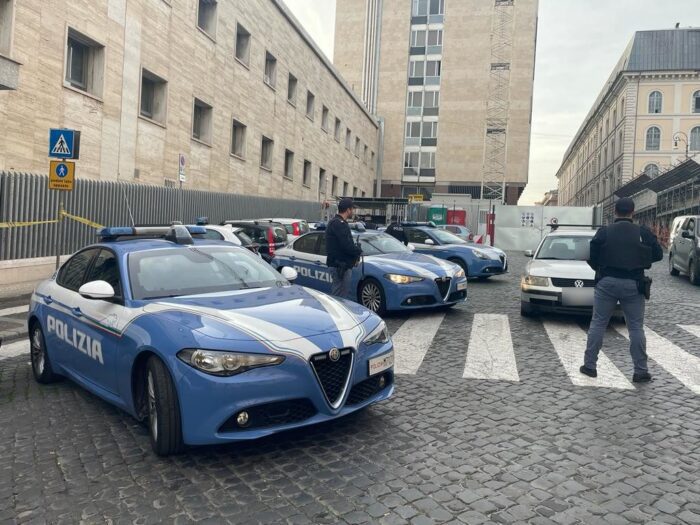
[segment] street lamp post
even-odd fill
[[[674,149],[678,149],[679,141],[683,141],[685,144],[685,155],[686,161],[689,157],[689,141],[688,136],[685,132],[679,131],[674,134],[673,137],[674,145]]]

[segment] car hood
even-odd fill
[[[591,280],[595,278],[595,273],[586,261],[541,260],[535,259],[528,263],[526,269],[526,273],[533,276],[549,277],[575,279]]]
[[[448,245],[440,245],[433,248],[433,249],[438,250],[448,251],[456,253],[475,252],[479,252],[494,260],[498,260],[503,253],[501,250],[491,247],[474,244],[450,244]]]
[[[281,287],[253,289],[175,298],[149,303],[144,306],[144,312],[168,317],[180,326],[197,331],[209,337],[231,340],[254,340],[272,342],[280,342],[304,339],[327,333],[340,333],[344,344],[351,347],[359,344],[358,339],[376,327],[381,321],[376,315],[356,303],[339,300],[325,294],[299,286],[294,285]]]
[[[424,278],[435,279],[439,277],[453,277],[456,272],[460,270],[458,266],[448,261],[442,260],[432,256],[413,252],[401,252],[378,255],[364,256],[365,264],[370,264],[375,266],[382,272],[424,277]]]

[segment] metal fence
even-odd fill
[[[320,217],[320,204],[315,202],[291,200],[152,186],[115,181],[77,180],[73,192],[48,190],[47,175],[0,172],[0,223],[9,222],[53,220],[57,215],[59,202],[63,202],[65,211],[103,225],[166,224],[174,220],[180,220],[186,223],[194,221],[196,217],[207,216],[212,224],[225,220],[266,217],[283,217],[316,220]],[[12,228],[0,228],[0,260],[19,259],[56,255],[56,223]],[[62,226],[61,253],[68,254],[95,240],[95,229],[64,218]]]

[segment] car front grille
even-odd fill
[[[243,425],[238,425],[237,418],[241,411],[237,412],[225,421],[218,431],[223,432],[229,432],[263,428],[283,425],[301,422],[315,415],[317,412],[314,406],[309,399],[304,398],[268,403],[254,406],[244,409],[248,416],[247,424]]]
[[[331,351],[313,355],[310,360],[312,367],[328,401],[332,407],[337,408],[347,388],[349,376],[351,370],[353,359],[353,353],[351,348],[339,349],[340,356],[335,362],[330,358]]]
[[[551,278],[553,286],[562,288],[569,287],[576,287],[580,288],[582,287],[589,288],[595,286],[594,280],[568,279],[566,278]],[[583,284],[583,286],[576,286],[576,281],[581,281]]]
[[[446,299],[450,289],[451,279],[452,278],[447,277],[443,278],[437,278],[435,281],[441,296]]]
[[[354,405],[359,404],[374,396],[382,390],[390,386],[392,382],[392,378],[389,372],[368,378],[353,386],[349,394],[346,405]],[[380,386],[380,380],[383,377],[385,381],[384,387]]]

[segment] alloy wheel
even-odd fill
[[[364,285],[362,289],[361,295],[361,299],[362,305],[376,313],[380,308],[382,299],[381,298],[381,292],[376,284],[369,282]]]
[[[158,439],[158,421],[155,392],[154,381],[152,373],[149,370],[147,378],[147,388],[148,404],[149,420],[150,430],[153,437],[154,441]]]
[[[42,340],[40,328],[35,328],[32,334],[31,347],[31,356],[37,375],[42,375],[45,367],[45,355]]]

